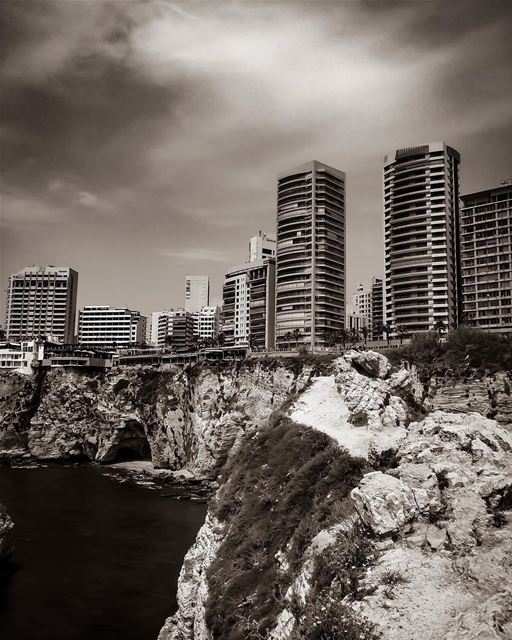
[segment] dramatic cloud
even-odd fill
[[[260,229],[272,231],[275,225],[275,179],[280,171],[314,158],[345,170],[348,183],[348,288],[383,271],[381,180],[381,158],[386,152],[401,146],[444,139],[463,153],[462,187],[465,191],[493,185],[512,175],[512,94],[511,49],[512,4],[508,1],[453,0],[449,2],[382,1],[340,2],[207,2],[127,1],[7,1],[2,4],[3,29],[2,121],[4,196],[2,200],[2,278],[31,262],[70,264],[80,271],[80,303],[128,304],[145,312],[183,303],[183,279],[197,261],[198,271],[211,273],[217,300],[225,269],[245,259],[248,238]]]

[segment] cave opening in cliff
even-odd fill
[[[108,462],[112,463],[138,461],[151,461],[151,451],[147,440],[141,442],[137,442],[132,444],[122,444],[112,452]]]

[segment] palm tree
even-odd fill
[[[400,345],[402,345],[403,337],[404,339],[407,335],[407,328],[403,325],[397,325],[396,330],[398,336],[400,340]]]
[[[361,329],[361,333],[363,337],[365,345],[367,344],[367,340],[369,332],[368,326],[364,325],[363,326]]]
[[[437,332],[440,337],[441,333],[445,331],[446,323],[442,320],[436,320],[433,326],[433,330]]]
[[[288,349],[286,350],[290,351],[291,349],[291,341],[293,338],[293,336],[292,332],[288,331],[284,336],[286,340],[288,345]]]
[[[297,351],[298,347],[298,343],[299,339],[302,335],[302,334],[298,328],[297,328],[293,330],[292,335],[295,341],[295,348]]]
[[[347,340],[348,340],[348,332],[346,328],[343,328],[339,330],[338,335],[340,343],[343,345],[343,349],[345,349]]]
[[[390,334],[392,333],[393,329],[390,323],[383,323],[381,326],[381,332],[385,334],[388,346],[390,345]]]

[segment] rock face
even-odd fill
[[[379,558],[377,566],[368,577],[368,585],[374,593],[358,603],[358,611],[377,624],[383,639],[403,640],[414,637],[420,627],[424,639],[508,638],[512,630],[512,564],[509,559],[512,548],[512,523],[508,522],[512,491],[512,434],[494,421],[475,413],[459,414],[435,411],[420,422],[409,425],[407,435],[397,450],[398,466],[383,474],[369,473],[352,493],[359,515],[378,537],[390,532],[399,533],[398,541]],[[402,577],[391,598],[382,583],[391,571]],[[415,504],[405,519],[404,511],[410,503],[404,495],[412,496]],[[401,493],[391,491],[400,482]],[[391,494],[394,500],[385,499]]]
[[[290,398],[299,392],[308,382],[311,371],[305,368],[296,374],[280,365],[269,366],[254,364],[250,366],[160,371],[136,368],[119,370],[97,375],[53,370],[37,379],[7,374],[0,379],[0,455],[9,458],[26,454],[38,460],[89,460],[108,462],[130,458],[151,459],[157,467],[176,469],[186,468],[198,475],[210,475],[222,464],[229,450],[243,434],[264,422]]]
[[[209,506],[208,516],[183,564],[178,586],[178,611],[167,620],[158,640],[232,640],[252,637],[279,640],[307,637],[311,627],[362,640],[470,640],[512,637],[512,434],[507,427],[507,376],[501,374],[475,383],[474,394],[443,390],[448,385],[433,382],[427,395],[412,371],[392,369],[383,355],[352,351],[334,361],[329,370],[317,376],[310,367],[260,362],[230,367],[158,371],[138,368],[93,375],[54,371],[28,379],[11,374],[0,377],[0,444],[4,457],[29,456],[39,459],[119,460],[128,455],[152,459],[156,466],[218,478],[218,489]],[[467,410],[476,407],[486,415]]]
[[[512,379],[510,374],[502,373],[478,376],[473,374],[465,380],[453,379],[446,377],[441,378],[435,377],[426,385],[425,393],[432,408],[461,413],[474,412],[493,419],[505,426],[512,426]]]
[[[11,555],[13,544],[13,534],[14,524],[5,507],[0,502],[0,564]]]
[[[399,531],[403,526],[414,518],[418,510],[413,491],[407,484],[392,476],[379,472],[373,472],[366,475],[358,486],[350,493],[360,517],[366,525],[372,529],[374,533],[380,535]]]
[[[272,640],[292,640],[310,619],[343,631],[341,637],[376,638],[387,640],[445,640],[512,637],[512,525],[509,513],[512,502],[512,434],[492,420],[475,413],[450,413],[440,410],[422,416],[421,389],[406,371],[393,372],[378,357],[354,352],[334,362],[333,375],[316,379],[291,407],[286,416],[332,438],[350,451],[366,452],[369,462],[381,470],[370,469],[352,491],[353,510],[345,503],[338,507],[338,520],[312,538],[296,564],[288,556],[296,538],[283,543],[273,560],[287,578],[289,586],[285,593],[274,592],[273,627],[260,637]],[[212,593],[211,567],[233,528],[251,526],[237,521],[235,516],[226,526],[209,518],[185,563],[179,582],[180,610],[164,627],[159,640],[216,640],[208,621],[208,597],[223,596],[235,588],[228,579],[221,592]],[[255,576],[254,595],[247,598],[247,625],[250,621],[259,586]],[[324,578],[331,570],[336,578],[318,590],[317,565]],[[256,577],[265,560],[255,552],[249,555]],[[354,430],[362,430],[363,440],[354,440]],[[218,495],[211,504],[211,515],[215,511]],[[241,541],[240,558],[248,551]],[[339,590],[342,580],[353,586]],[[229,479],[222,477],[219,492]],[[257,510],[260,518],[273,517]],[[362,555],[367,554],[367,561],[359,565]],[[363,525],[369,534],[357,533]],[[366,441],[366,449],[356,448]],[[304,513],[306,520],[314,514]]]

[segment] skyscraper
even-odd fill
[[[434,326],[448,329],[457,325],[460,309],[460,300],[458,292],[460,278],[459,257],[459,170],[460,156],[458,152],[444,143],[440,142],[399,149],[385,156],[384,163],[385,266],[385,322],[395,329],[400,326],[408,333],[412,333],[431,330]]]
[[[462,196],[461,225],[461,243],[463,315],[464,321],[480,328],[495,331],[512,332],[512,183],[505,183],[498,187]]]
[[[323,345],[331,332],[340,330],[344,327],[345,305],[345,173],[320,162],[313,161],[281,174],[278,179],[277,208],[276,322],[276,339],[278,347],[286,347],[290,342],[288,334],[297,330],[300,335],[298,342],[308,345],[311,349]]]
[[[209,276],[205,275],[187,275],[185,285],[185,310],[190,313],[195,313],[200,311],[202,307],[209,306]]]
[[[6,320],[7,340],[17,342],[45,336],[51,336],[65,343],[74,342],[77,298],[78,272],[68,267],[30,266],[9,277]]]

